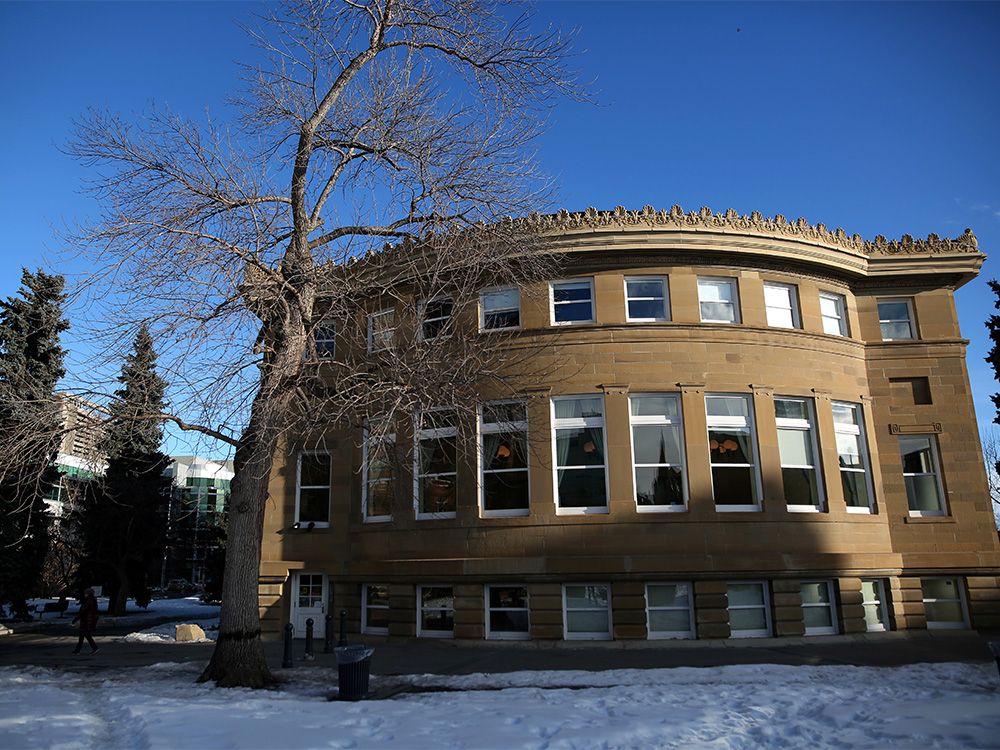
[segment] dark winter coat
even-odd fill
[[[80,609],[73,622],[80,621],[80,630],[90,632],[95,631],[98,617],[98,605],[96,599],[93,595],[85,595],[81,602]]]

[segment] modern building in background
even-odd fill
[[[219,462],[195,456],[172,456],[172,462],[166,473],[173,478],[174,486],[168,516],[167,540],[161,574],[161,585],[166,585],[172,580],[182,580],[197,586],[203,585],[210,573],[209,569],[223,547],[225,512],[234,474],[231,460]]]
[[[97,405],[77,396],[69,394],[60,394],[60,416],[62,428],[62,436],[55,463],[60,475],[60,483],[52,489],[46,500],[49,511],[57,522],[68,514],[74,502],[74,495],[80,488],[80,484],[104,475],[107,467],[106,458],[100,451],[98,446],[103,434],[103,417]]]
[[[524,220],[551,237],[566,258],[566,276],[531,289],[483,289],[480,298],[479,330],[511,329],[515,344],[539,350],[545,376],[522,384],[515,395],[483,392],[474,439],[464,439],[448,403],[398,421],[376,444],[363,433],[330,434],[328,452],[280,452],[275,458],[265,525],[259,592],[263,627],[271,636],[334,608],[347,609],[353,630],[378,636],[483,639],[712,639],[1000,626],[1000,556],[953,294],[976,275],[984,259],[974,236],[869,241],[805,222],[675,209],[560,214]],[[357,320],[335,321],[337,330],[367,330],[368,351],[391,350],[398,321],[406,317],[387,299],[373,299]],[[426,340],[446,330],[455,299],[413,300]]]

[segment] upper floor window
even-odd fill
[[[797,291],[794,285],[774,283],[764,283],[764,294],[766,310],[767,324],[772,327],[801,328],[798,306]]]
[[[888,299],[879,300],[877,304],[882,341],[906,340],[916,339],[916,335],[912,305],[912,301],[908,299]]]
[[[685,506],[686,490],[683,444],[683,432],[680,402],[678,395],[634,395],[629,398],[636,502],[639,511],[683,510]]]
[[[482,290],[480,294],[480,330],[494,330],[515,329],[520,327],[520,291],[515,287]]]
[[[834,402],[832,406],[839,465],[844,497],[848,512],[856,512],[869,513],[874,506],[874,500],[870,479],[870,465],[864,431],[864,423],[860,404]]]
[[[363,448],[363,484],[362,513],[364,520],[368,522],[392,520],[392,501],[394,494],[394,457],[395,435],[387,431],[385,427],[378,424],[370,424],[365,426]]]
[[[827,334],[841,336],[848,336],[845,299],[843,295],[827,292],[819,292],[820,309],[823,331]]]
[[[625,282],[627,320],[631,322],[656,321],[664,321],[669,320],[669,306],[666,279],[655,277],[626,277]]]
[[[481,500],[484,515],[527,515],[529,508],[528,454],[526,405],[522,402],[505,401],[484,403],[481,408],[480,427],[481,463]]]
[[[946,515],[946,509],[941,481],[937,450],[934,439],[930,436],[908,436],[899,438],[904,478],[910,514],[915,516],[932,515]]]
[[[552,323],[557,324],[589,323],[595,321],[594,308],[594,292],[592,279],[576,281],[560,281],[551,283]]]
[[[785,499],[790,510],[822,510],[822,497],[814,426],[815,422],[811,399],[775,398],[776,423]]]
[[[367,340],[368,352],[384,351],[391,348],[396,328],[394,307],[383,310],[368,315]]]
[[[457,453],[457,425],[455,412],[450,409],[435,409],[419,412],[417,419],[414,482],[415,503],[418,518],[449,518],[455,516],[456,505]]]
[[[421,338],[427,340],[449,334],[452,328],[454,305],[451,297],[441,297],[425,301],[422,305],[421,318]]]
[[[736,278],[698,278],[698,290],[701,322],[714,323],[740,323],[740,316]]]
[[[562,397],[552,399],[552,417],[553,421],[557,512],[607,512],[607,489],[605,455],[603,400],[601,396],[584,397]]]
[[[760,477],[750,397],[740,395],[708,395],[706,399],[706,407],[713,491],[716,509],[721,511],[740,510],[756,511],[760,509]]]
[[[296,510],[295,517],[297,525],[306,525],[310,527],[328,527],[330,515],[331,455],[324,452],[304,452],[299,454],[297,465],[296,500]]]
[[[313,327],[312,335],[316,358],[331,359],[335,357],[336,349],[336,322],[328,320],[322,320]]]

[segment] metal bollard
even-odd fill
[[[304,659],[308,661],[314,660],[314,622],[312,618],[307,618],[306,623],[305,650]]]
[[[293,655],[293,644],[292,642],[294,626],[289,622],[284,628],[284,651],[282,663],[282,668],[290,668],[294,666]]]
[[[347,611],[343,608],[340,612],[340,634],[338,642],[338,646],[342,646],[346,645],[346,625]]]
[[[333,653],[333,618],[331,613],[326,613],[324,620],[325,625],[324,636],[324,642],[323,653]]]

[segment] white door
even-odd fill
[[[291,621],[294,628],[293,634],[296,639],[305,638],[306,632],[306,619],[313,619],[313,629],[314,637],[318,639],[325,637],[325,617],[327,610],[327,578],[325,574],[302,572],[293,572],[292,577],[292,592]]]

